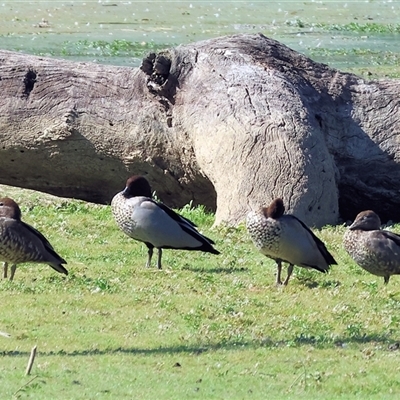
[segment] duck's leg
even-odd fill
[[[158,248],[158,256],[157,265],[158,269],[162,269],[161,261],[162,255],[162,248]]]
[[[146,243],[146,244],[148,248],[148,257],[146,265],[147,268],[149,268],[151,264],[151,260],[153,255],[153,249],[154,247]]]
[[[384,275],[384,284],[387,285],[389,281],[390,277],[390,275],[386,275],[385,277]]]
[[[289,264],[287,272],[287,276],[284,282],[283,283],[284,287],[285,286],[288,284],[290,277],[292,274],[294,267],[294,265],[293,264]]]
[[[277,266],[277,272],[276,285],[282,285],[281,277],[282,265],[282,261],[280,260],[276,260]]]
[[[7,278],[8,270],[8,264],[9,263],[5,262],[3,264],[3,278],[5,279]]]
[[[14,263],[11,267],[11,270],[10,281],[13,281],[16,270],[17,265],[15,264]]]

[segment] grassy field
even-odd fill
[[[381,279],[368,274],[354,264],[340,245],[345,226],[327,227],[315,233],[326,242],[338,263],[328,275],[296,268],[288,288],[275,287],[275,264],[256,251],[243,227],[212,229],[213,217],[200,208],[185,207],[181,212],[199,224],[202,231],[214,239],[222,255],[216,256],[194,252],[165,250],[163,257],[164,271],[144,267],[147,255],[145,246],[130,239],[116,228],[109,207],[57,198],[2,186],[2,195],[10,195],[20,204],[24,220],[43,232],[61,255],[68,260],[69,277],[64,277],[45,265],[26,264],[18,267],[14,282],[0,281],[0,330],[10,333],[10,338],[0,337],[0,399],[272,399],[392,399],[400,394],[398,351],[399,332],[400,282],[395,276],[386,287]],[[38,350],[31,376],[24,376],[31,349],[35,344]]]

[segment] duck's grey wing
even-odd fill
[[[400,247],[400,235],[396,234],[396,233],[385,230],[376,231],[379,232],[378,238],[380,234],[381,236],[386,238],[391,241],[396,245]]]
[[[400,236],[392,232],[384,230],[379,230],[371,232],[368,238],[368,247],[384,262],[398,265],[400,268]]]
[[[190,220],[177,213],[163,203],[148,199],[154,203],[166,212],[171,218],[180,223],[181,222],[183,221],[194,227],[197,227],[197,225]]]
[[[296,219],[302,226],[305,230],[307,230],[313,239],[328,265],[337,265],[337,263],[326,247],[326,246],[323,241],[318,238],[312,231],[309,227],[298,218],[293,215],[291,216]]]
[[[213,240],[199,233],[196,228],[198,226],[188,219],[180,215],[161,202],[155,202],[154,200],[150,200],[159,207],[165,212],[174,220],[179,223],[179,224],[184,231],[190,234],[200,241],[205,244],[205,241],[211,244],[216,244]]]

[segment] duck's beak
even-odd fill
[[[122,195],[126,197],[127,192],[128,188],[127,185],[123,191],[122,190]]]
[[[363,226],[362,225],[360,220],[355,220],[349,227],[348,229],[351,230],[355,230],[359,228],[361,227],[359,226]]]
[[[353,222],[348,228],[349,230],[353,230],[357,229],[357,226],[355,222]]]

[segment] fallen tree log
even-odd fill
[[[0,54],[0,183],[42,191],[61,196],[108,204],[130,174],[146,174],[159,198],[172,207],[179,207],[193,200],[193,204],[203,204],[216,212],[216,223],[225,222],[235,224],[243,220],[249,209],[269,203],[274,197],[283,197],[288,209],[311,225],[336,224],[340,216],[351,219],[362,209],[372,208],[384,219],[400,220],[398,193],[400,188],[399,140],[400,118],[399,82],[394,80],[367,82],[352,74],[344,73],[315,62],[281,44],[262,35],[234,35],[176,47],[145,58],[140,69],[71,62],[4,51]]]

